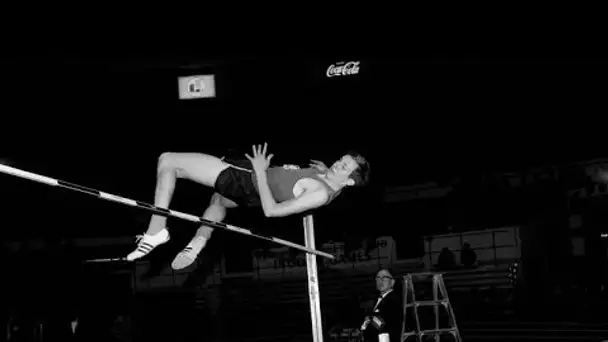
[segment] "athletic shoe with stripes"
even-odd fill
[[[185,268],[189,266],[196,261],[197,257],[201,250],[205,247],[207,240],[206,238],[199,236],[192,239],[188,245],[181,251],[177,255],[174,259],[172,263],[172,268],[175,270],[180,270]]]
[[[158,233],[154,235],[144,234],[136,237],[136,242],[138,243],[137,248],[126,257],[127,261],[132,261],[143,257],[150,253],[156,247],[169,241],[170,237],[169,231],[165,228]]]

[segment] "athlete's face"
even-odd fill
[[[331,179],[341,184],[353,185],[354,181],[350,177],[351,173],[357,169],[358,165],[352,156],[346,155],[334,163],[332,165],[329,169],[328,176]]]

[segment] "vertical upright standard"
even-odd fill
[[[435,342],[440,342],[442,334],[452,334],[451,341],[462,342],[460,332],[457,326],[455,315],[450,301],[443,277],[442,273],[422,272],[424,273],[411,273],[404,276],[403,311],[402,335],[401,342],[405,342],[409,337],[414,336],[417,342],[429,340],[427,337],[434,337]],[[416,295],[414,283],[414,278],[431,278],[433,295],[432,300],[425,300],[421,301],[416,299]],[[422,329],[419,311],[419,307],[429,306],[433,307],[435,320],[434,328],[425,330]],[[415,324],[414,329],[410,331],[406,331],[407,327],[408,309],[412,309]],[[447,317],[447,326],[443,328],[440,327],[440,307],[446,310],[442,313]]]
[[[312,324],[313,342],[323,342],[323,333],[320,306],[319,284],[316,255],[307,252],[306,257],[307,272],[308,282],[307,281],[309,295],[311,318]],[[305,238],[305,246],[308,248],[315,249],[315,239],[313,218],[312,214],[308,214],[303,218],[303,222]]]

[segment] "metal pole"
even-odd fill
[[[310,253],[306,253],[306,258],[308,281],[308,285],[313,337],[313,342],[323,342],[323,333],[320,306],[320,296],[319,291],[317,263],[316,256]],[[303,217],[303,222],[305,238],[305,246],[309,249],[315,249],[314,223],[312,213]]]

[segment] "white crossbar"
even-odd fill
[[[162,208],[146,203],[94,189],[52,178],[40,175],[15,168],[6,165],[0,164],[0,172],[14,176],[34,181],[52,186],[56,186],[83,193],[95,196],[102,199],[147,210],[163,216],[170,216],[193,222],[201,223],[216,228],[223,229],[269,241],[303,251],[308,254],[313,254],[332,259],[336,258],[333,255],[310,248],[288,241],[275,237],[254,232],[253,231],[224,223],[207,220],[197,216],[173,210]]]

